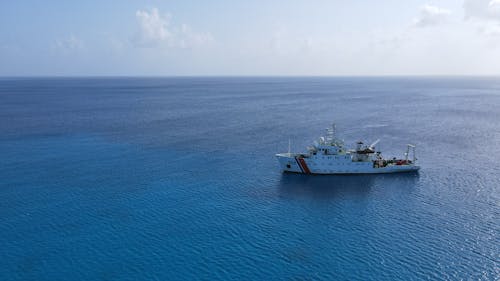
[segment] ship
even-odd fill
[[[394,158],[387,159],[382,156],[381,152],[376,150],[376,146],[380,140],[377,140],[369,145],[364,144],[362,141],[358,141],[354,149],[346,149],[344,141],[336,137],[336,127],[334,123],[332,126],[326,129],[326,135],[321,137],[307,148],[307,153],[290,153],[290,142],[288,152],[276,154],[282,172],[289,173],[316,174],[379,174],[409,172],[416,172],[421,168],[416,164],[417,160],[415,152],[416,145],[411,144],[407,144],[404,158]]]

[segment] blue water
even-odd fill
[[[496,78],[441,78],[11,78],[0,78],[0,280],[215,280],[499,280],[500,269],[500,79]],[[422,168],[419,174],[358,176],[306,176],[280,173],[274,154],[287,151],[289,137],[294,151],[303,150],[334,120],[346,143],[352,144],[359,139],[370,141],[381,138],[380,148],[386,156],[402,156],[407,142],[415,143]]]

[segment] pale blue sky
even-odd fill
[[[375,1],[357,0],[301,1],[297,0],[279,1],[170,1],[26,1],[0,1],[0,76],[35,75],[47,76],[55,75],[257,75],[500,75],[500,0],[441,0],[431,1],[409,0],[381,0]]]

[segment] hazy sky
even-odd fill
[[[19,1],[0,1],[0,76],[29,75],[299,75],[500,75],[500,0],[376,0],[328,0],[222,1],[218,0],[204,1],[175,0],[153,1]]]

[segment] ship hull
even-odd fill
[[[372,161],[360,162],[354,162],[349,155],[330,155],[320,156],[313,158],[308,157],[298,154],[283,153],[276,155],[281,169],[284,172],[292,173],[315,174],[322,174],[326,175],[331,174],[380,174],[395,173],[416,172],[421,168],[413,164],[397,165],[393,164],[382,167],[375,167]]]

